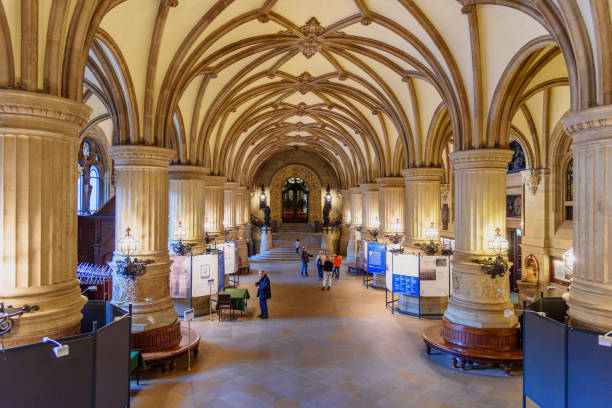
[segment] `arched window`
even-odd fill
[[[571,160],[567,166],[565,173],[565,194],[564,196],[565,220],[573,220],[573,160]]]
[[[78,180],[77,189],[77,211],[79,215],[85,215],[94,213],[104,202],[104,164],[103,159],[104,157],[102,149],[95,140],[88,136],[83,141],[79,150],[78,165],[82,168],[81,175]]]

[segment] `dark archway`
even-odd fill
[[[301,178],[294,177],[286,180],[283,186],[282,193],[282,219],[283,223],[308,223],[308,201],[309,191],[305,183]]]

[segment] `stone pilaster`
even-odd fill
[[[85,105],[62,98],[31,92],[4,90],[0,93],[0,302],[16,307],[26,304],[39,306],[41,310],[18,317],[10,333],[2,337],[4,348],[40,341],[43,336],[59,338],[79,333],[82,308],[86,299],[80,295],[79,282],[76,278],[77,248],[76,182],[75,171],[80,130],[87,123],[91,110]]]
[[[226,180],[226,178],[222,176],[206,176],[204,188],[205,198],[205,221],[207,224],[207,232],[218,236],[217,240],[221,242],[224,238],[223,220],[224,222],[224,187]]]
[[[127,307],[127,303],[133,303],[133,325],[143,325],[145,331],[168,326],[175,323],[177,318],[173,302],[169,294],[169,277],[171,261],[168,250],[169,196],[169,164],[175,154],[172,150],[158,147],[139,145],[119,145],[111,147],[111,155],[113,159],[116,173],[116,204],[115,237],[116,243],[115,260],[124,255],[118,250],[118,243],[125,237],[127,227],[139,243],[138,248],[130,254],[136,258],[153,260],[154,263],[147,265],[145,274],[132,279],[113,274],[112,302]]]
[[[434,228],[439,231],[441,230],[440,217],[440,190],[441,182],[444,170],[440,168],[409,168],[402,171],[405,183],[405,240],[408,245],[413,246],[417,243],[427,240],[425,232],[434,222]]]
[[[361,188],[357,186],[349,188],[350,196],[351,223],[349,229],[349,237],[347,245],[347,254],[346,263],[356,263],[356,240],[361,240],[361,234],[359,231],[362,225],[362,199]]]
[[[341,255],[347,255],[347,248],[350,238],[351,211],[351,196],[349,190],[341,190],[340,192],[342,199],[342,221],[341,230],[340,234],[341,238],[339,246]]]
[[[169,169],[169,243],[175,241],[173,234],[179,220],[185,229],[185,235],[183,241],[195,244],[197,249],[203,249],[205,244],[204,237],[204,180],[210,169],[202,167],[187,165],[172,165]]]
[[[397,233],[402,235],[402,231],[396,231],[396,225],[399,219],[400,230],[404,227],[405,200],[405,183],[403,177],[387,177],[377,179],[379,190],[379,201],[378,205],[379,209],[380,233],[380,237],[384,239],[384,235],[391,235]]]
[[[498,149],[481,149],[454,152],[449,154],[455,170],[455,189],[456,217],[455,232],[456,246],[452,263],[452,281],[453,295],[444,316],[450,322],[466,326],[481,328],[514,328],[518,326],[517,316],[504,317],[504,310],[513,310],[509,297],[509,283],[508,274],[502,277],[492,278],[481,271],[480,266],[471,261],[478,257],[491,255],[488,249],[488,241],[494,237],[496,227],[505,232],[506,174],[507,164],[511,159],[513,151]]]
[[[230,229],[231,231],[228,237],[232,239],[236,237],[236,222],[238,210],[238,190],[239,184],[234,182],[226,182],[224,185],[224,215],[223,219],[224,229]]]
[[[605,331],[612,329],[612,196],[610,192],[612,180],[612,106],[608,105],[566,115],[563,120],[566,129],[573,139],[574,199],[573,227],[574,277],[566,298],[569,307],[568,311],[572,324]]]
[[[375,183],[360,184],[361,189],[362,203],[362,229],[371,229],[377,227],[377,223],[380,224],[379,215],[379,186]]]

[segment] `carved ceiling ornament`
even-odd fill
[[[296,86],[296,90],[298,90],[303,96],[307,93],[312,91],[313,87],[311,83],[313,79],[312,75],[307,72],[303,72],[297,79],[298,81],[298,85]]]
[[[270,192],[270,203],[272,219],[277,220],[280,225],[282,222],[282,189],[286,180],[290,178],[301,178],[305,183],[309,191],[308,204],[308,223],[313,225],[314,221],[322,219],[321,200],[321,185],[319,177],[310,169],[306,167],[297,165],[291,165],[281,168],[272,178]]]
[[[312,17],[305,25],[300,27],[300,31],[305,37],[303,40],[299,41],[301,51],[306,58],[310,58],[318,52],[321,48],[321,44],[319,39],[319,35],[323,32],[324,28],[318,21],[315,17]]]

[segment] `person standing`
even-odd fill
[[[271,291],[270,280],[267,275],[265,270],[260,270],[259,273],[260,279],[254,284],[258,289],[257,296],[259,298],[261,314],[256,317],[263,319],[268,319],[268,315],[267,300],[271,298]]]
[[[326,255],[323,267],[324,276],[321,290],[325,290],[326,286],[328,291],[329,290],[330,290],[332,283],[333,263],[328,255],[327,257]]]
[[[301,243],[300,245],[300,241],[298,237],[295,242],[295,244],[296,256],[299,252],[299,250]]]
[[[342,258],[337,252],[336,255],[333,261],[334,268],[333,269],[334,275],[336,279],[339,279],[339,273],[340,267],[342,263]]]
[[[323,250],[320,250],[318,256],[317,254],[316,263],[318,275],[318,279],[320,282],[323,278],[323,260],[324,256],[323,254]]]
[[[307,268],[310,257],[305,247],[302,247],[302,252],[301,256],[302,264],[301,273],[300,271],[301,276],[308,276]]]

